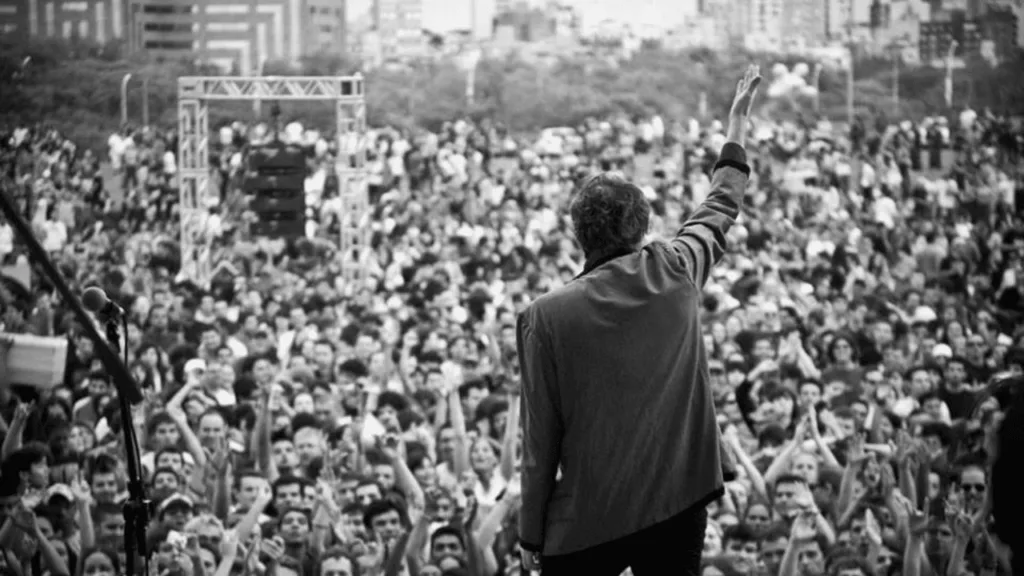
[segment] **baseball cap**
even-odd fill
[[[191,498],[183,494],[175,493],[168,497],[159,505],[158,512],[161,515],[168,511],[171,507],[178,508],[187,508],[190,510],[194,510],[195,506]]]
[[[184,371],[186,374],[195,371],[200,371],[205,372],[207,368],[207,364],[204,360],[197,358],[192,358],[185,363],[184,367]]]

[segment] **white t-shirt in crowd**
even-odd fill
[[[164,173],[170,175],[175,174],[177,170],[176,163],[176,159],[175,154],[171,151],[166,151],[163,155],[162,159],[163,169]]]
[[[42,242],[43,247],[49,252],[53,252],[62,251],[68,239],[68,233],[67,228],[64,223],[58,220],[45,220],[41,226],[45,236]]]
[[[111,163],[113,164],[114,168],[120,168],[126,147],[126,141],[119,134],[115,133],[109,137],[108,142]]]
[[[899,215],[899,209],[895,201],[890,197],[883,195],[880,198],[876,199],[873,205],[876,221],[888,229],[894,229],[897,216]]]
[[[14,235],[12,227],[6,223],[0,223],[0,263],[9,254],[13,252],[14,248]]]

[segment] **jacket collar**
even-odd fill
[[[578,279],[592,272],[594,269],[615,259],[634,253],[637,250],[625,249],[620,249],[608,253],[587,258],[583,271],[574,278]]]

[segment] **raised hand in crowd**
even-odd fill
[[[859,465],[867,461],[870,457],[870,453],[866,451],[864,447],[865,441],[865,435],[862,433],[857,433],[850,437],[846,454],[847,466]]]
[[[796,543],[808,542],[817,537],[818,531],[813,513],[802,512],[797,516],[792,525],[790,533],[791,539]]]
[[[206,461],[212,472],[218,475],[222,475],[227,472],[231,453],[228,440],[225,436],[214,440],[214,446],[203,448],[206,455]]]
[[[751,64],[737,84],[735,96],[729,112],[729,118],[726,136],[727,140],[745,146],[748,127],[748,121],[757,92],[762,80],[759,66]]]
[[[82,475],[80,475],[72,481],[69,486],[76,503],[85,504],[92,504],[94,500],[92,496],[91,488],[88,483]]]

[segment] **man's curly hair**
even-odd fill
[[[571,203],[570,212],[576,237],[587,257],[602,256],[621,251],[635,250],[648,232],[650,223],[650,206],[641,190],[620,175],[606,172],[592,176],[584,181]]]

